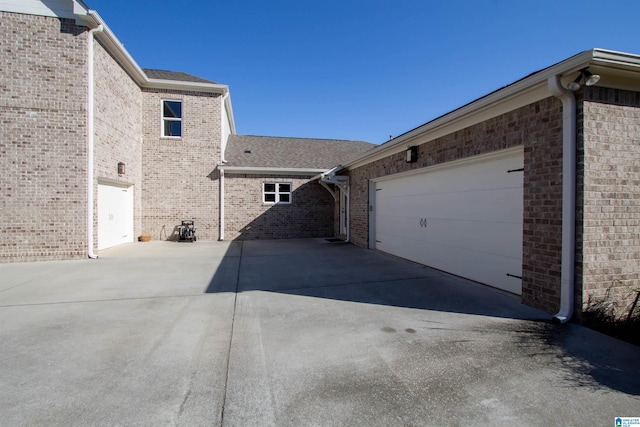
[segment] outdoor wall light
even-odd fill
[[[407,148],[406,155],[406,162],[409,163],[413,163],[417,161],[418,147],[416,146],[412,146]]]
[[[580,87],[580,83],[583,78],[585,79],[584,84],[589,87],[595,85],[600,79],[600,75],[591,73],[586,69],[580,70],[579,74],[576,79],[567,86],[567,89],[574,91],[578,90]]]
[[[125,173],[125,163],[121,162],[120,161],[117,165],[117,169],[118,175],[124,175]]]

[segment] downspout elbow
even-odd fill
[[[553,321],[566,324],[571,318],[574,311],[575,285],[575,220],[576,198],[576,101],[573,92],[564,88],[558,75],[548,78],[548,88],[552,95],[560,99],[563,107],[562,118],[563,139],[562,198],[562,250],[561,273],[560,308]]]

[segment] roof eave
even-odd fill
[[[219,93],[226,94],[229,90],[227,85],[208,83],[204,83],[183,81],[159,79],[149,79],[148,77],[141,87],[149,88],[168,89],[178,90],[197,91]]]
[[[547,78],[557,75],[561,76],[564,85],[575,77],[575,73],[584,68],[592,65],[601,67],[640,71],[640,56],[631,54],[601,49],[594,49],[583,52],[513,83],[407,132],[375,148],[370,152],[343,165],[346,170],[361,166],[404,150],[410,145],[423,143],[441,136],[499,115],[505,112],[552,96],[547,87]]]
[[[230,173],[249,174],[287,175],[315,175],[326,171],[328,169],[310,168],[287,168],[265,167],[235,166],[219,165],[218,168],[222,171]]]
[[[94,35],[105,47],[115,59],[138,85],[143,88],[168,89],[178,90],[208,92],[226,94],[229,90],[229,86],[220,84],[156,79],[150,79],[125,48],[97,11],[88,9],[79,8],[76,12],[78,18],[82,24],[92,29],[102,25],[104,29]]]

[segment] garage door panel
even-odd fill
[[[521,233],[521,224],[483,222],[432,220],[423,234],[423,240],[435,244],[458,248],[464,248],[478,252],[487,252],[498,255],[509,257],[521,258],[518,240]]]
[[[490,218],[494,221],[512,222],[515,216],[522,218],[522,203],[514,207],[513,199],[522,199],[522,186],[505,187],[473,191],[442,193],[425,193],[413,194],[401,197],[386,197],[385,193],[394,192],[393,188],[387,187],[386,183],[381,186],[383,190],[377,193],[378,198],[376,204],[379,215],[400,215],[410,216],[409,212],[419,217],[448,218],[463,220],[473,220],[477,218]],[[439,178],[433,176],[431,180]]]
[[[377,249],[449,272],[516,293],[521,293],[520,281],[507,275],[521,276],[522,252],[522,220],[523,214],[522,173],[507,173],[509,169],[519,168],[523,163],[522,151],[480,160],[467,165],[457,165],[450,168],[442,167],[419,174],[391,179],[376,183],[375,200],[375,236]]]

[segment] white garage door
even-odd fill
[[[98,184],[98,249],[104,249],[124,243],[134,241],[133,236],[133,186],[124,187],[108,184]]]
[[[521,295],[523,192],[523,150],[518,149],[446,164],[412,173],[377,180],[373,183],[372,194],[374,201],[372,217],[375,249]]]

